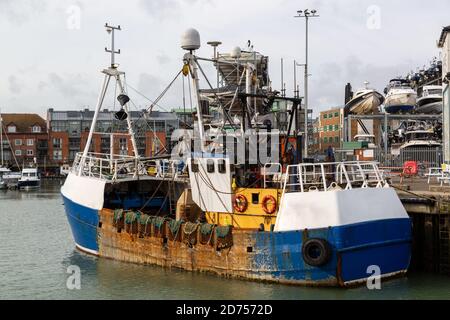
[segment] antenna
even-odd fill
[[[105,47],[105,51],[109,53],[111,53],[111,68],[115,68],[114,69],[118,67],[118,64],[115,63],[115,54],[120,54],[120,49],[116,51],[115,50],[115,40],[114,36],[115,34],[115,30],[117,30],[121,31],[121,29],[120,25],[116,26],[109,25],[108,23],[105,23],[105,27],[107,32],[110,34],[111,34],[111,48],[110,50]]]

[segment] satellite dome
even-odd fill
[[[182,49],[191,51],[192,50],[196,50],[200,48],[200,37],[199,33],[196,29],[190,28],[184,32],[181,38],[181,47]]]
[[[239,59],[241,56],[241,51],[240,47],[234,47],[231,51],[230,56],[231,54],[231,57],[235,59]]]

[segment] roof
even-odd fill
[[[6,126],[13,124],[15,125],[17,129],[16,131],[19,133],[27,132],[31,132],[31,128],[35,125],[39,125],[44,132],[46,128],[46,121],[41,117],[37,114],[21,113],[2,113],[1,116],[3,120],[3,125]]]
[[[438,41],[438,47],[441,48],[443,47],[445,41],[446,35],[449,31],[450,33],[450,26],[446,26],[448,27],[444,27],[441,33],[440,37]]]
[[[92,121],[94,114],[93,110],[86,109],[77,111],[69,110],[70,111],[49,109],[47,115],[48,121],[78,121],[76,120]],[[175,113],[169,112],[153,111],[148,115],[147,120],[151,121],[155,120],[156,121],[172,120],[176,121],[178,119]],[[115,111],[105,109],[100,111],[98,117],[97,121],[114,121],[115,119],[114,115]],[[135,120],[143,118],[143,111],[130,111],[131,119]]]

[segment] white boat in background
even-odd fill
[[[384,108],[387,113],[410,113],[415,108],[417,97],[417,93],[412,89],[408,80],[402,79],[392,79],[389,84],[385,91],[386,95]]]
[[[436,140],[435,134],[432,129],[419,129],[405,132],[405,143],[399,147],[400,150],[404,150],[408,148],[412,148],[416,149],[423,148],[437,148],[442,146],[442,143]]]
[[[438,114],[442,113],[443,101],[443,97],[442,86],[432,85],[429,86],[425,86],[419,90],[420,96],[417,100],[416,113],[431,114]]]
[[[379,113],[379,109],[380,105],[384,102],[385,98],[382,94],[373,89],[370,89],[366,86],[370,83],[365,82],[365,88],[357,91],[352,99],[346,104],[345,108],[346,114],[360,114],[358,115],[367,114],[375,114]]]
[[[3,177],[5,175],[11,172],[10,170],[2,166],[0,166],[0,190],[9,188],[6,182]]]
[[[372,149],[377,148],[376,144],[375,143],[375,135],[367,134],[359,134],[354,137],[354,139],[355,141],[360,142],[367,142],[368,144],[368,148]]]
[[[40,187],[40,179],[39,177],[37,168],[24,168],[22,171],[21,177],[18,181],[18,188],[28,190],[32,189],[36,189]]]

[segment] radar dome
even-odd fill
[[[190,28],[183,33],[181,40],[181,47],[182,49],[191,51],[192,50],[196,50],[200,48],[200,37],[199,33],[196,29]]]
[[[231,54],[231,57],[235,59],[239,59],[241,56],[241,51],[240,47],[234,47],[231,51],[230,56]]]

